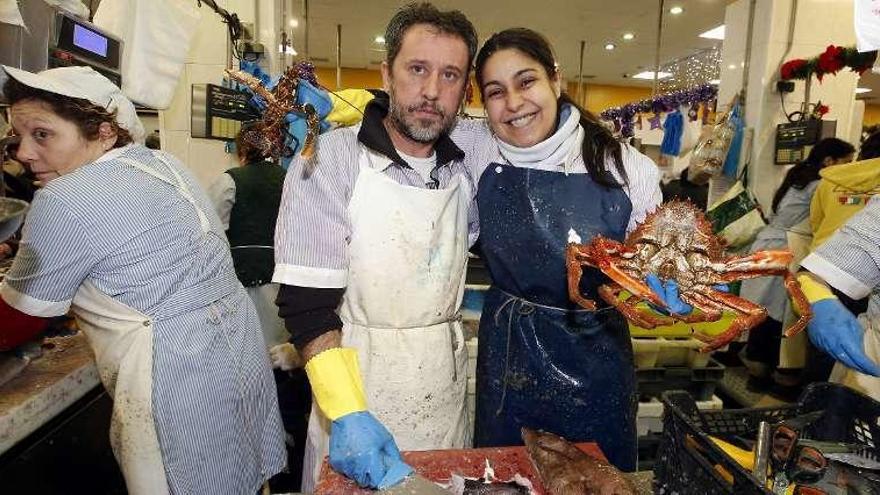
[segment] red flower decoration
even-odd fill
[[[782,80],[796,79],[795,78],[805,77],[804,70],[807,66],[808,61],[801,59],[793,59],[783,64],[780,70]]]
[[[820,118],[826,114],[830,111],[830,109],[827,105],[821,104],[820,104],[815,107],[814,113],[820,117]]]
[[[842,47],[838,47],[833,45],[829,45],[824,53],[821,54],[818,59],[816,73],[819,80],[821,81],[824,74],[835,74],[840,70],[846,66],[845,55],[845,49]]]

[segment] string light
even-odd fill
[[[717,46],[695,52],[688,56],[674,60],[662,66],[661,71],[672,74],[672,76],[659,81],[660,91],[664,93],[695,87],[720,79],[721,51]]]

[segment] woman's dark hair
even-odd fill
[[[875,133],[866,138],[862,144],[859,152],[858,159],[860,161],[880,157],[880,132],[875,132]]]
[[[260,149],[255,146],[245,137],[252,124],[245,124],[236,136],[235,141],[237,156],[240,161],[245,165],[260,162],[266,160],[266,158]]]
[[[608,187],[618,188],[622,186],[605,166],[607,158],[611,158],[615,168],[625,185],[628,181],[622,158],[621,145],[607,128],[590,112],[578,105],[563,91],[558,99],[557,120],[559,116],[559,110],[563,104],[570,104],[580,112],[580,124],[584,131],[582,154],[586,169],[596,182]],[[514,49],[539,63],[544,69],[548,77],[552,79],[559,76],[550,44],[541,34],[526,28],[511,28],[492,35],[483,45],[476,58],[475,75],[480,92],[483,97],[483,70],[488,59],[496,52],[507,49]]]
[[[820,180],[820,171],[826,158],[838,160],[854,153],[855,149],[850,143],[836,138],[827,138],[820,141],[813,147],[805,160],[797,164],[788,171],[782,183],[777,190],[772,200],[772,210],[776,212],[778,205],[791,187],[801,190],[813,181]]]
[[[116,111],[111,112],[84,99],[74,98],[60,95],[25,85],[10,77],[3,86],[3,94],[10,105],[26,100],[34,100],[46,103],[56,115],[75,124],[84,138],[90,141],[98,139],[100,125],[105,122],[109,123],[115,132],[117,137],[114,148],[118,148],[134,142],[129,131],[120,126],[116,120]]]

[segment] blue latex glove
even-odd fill
[[[864,330],[854,315],[836,298],[830,298],[817,301],[811,305],[813,316],[808,325],[809,336],[814,345],[828,353],[846,366],[865,374],[876,376],[880,376],[880,366],[865,355],[863,347]]]
[[[646,283],[650,288],[663,302],[666,307],[658,309],[681,315],[688,315],[693,311],[693,307],[680,299],[677,281],[672,280],[662,281],[654,274],[648,274],[645,279]]]
[[[337,471],[352,479],[364,487],[383,489],[397,484],[412,472],[412,468],[403,462],[393,438],[386,428],[367,411],[361,411],[348,414],[333,421],[331,426],[329,459],[331,466]]]

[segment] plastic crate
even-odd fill
[[[673,390],[682,390],[688,392],[697,400],[702,401],[710,399],[713,395],[718,382],[722,380],[726,368],[714,359],[710,358],[705,367],[672,367],[642,368],[636,370],[637,390],[640,400],[647,400],[653,397],[659,397],[662,393]]]
[[[654,493],[686,495],[726,494],[749,495],[755,494],[772,495],[772,492],[761,486],[757,479],[728,456],[709,439],[709,435],[721,438],[735,436],[755,438],[760,421],[775,423],[787,418],[816,411],[824,411],[820,417],[801,433],[806,439],[865,444],[870,455],[880,456],[880,403],[848,388],[830,383],[817,383],[809,386],[801,396],[797,404],[771,408],[712,411],[699,411],[692,397],[683,392],[668,392],[661,396],[665,405],[663,437],[654,469]]]

